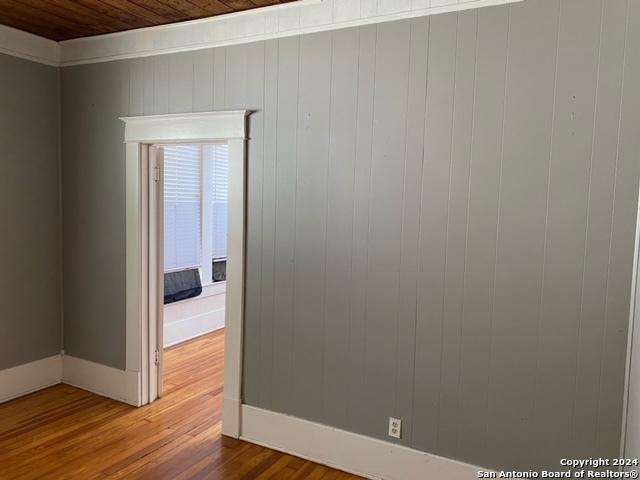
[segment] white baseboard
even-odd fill
[[[55,355],[44,359],[0,371],[0,403],[8,401],[28,394],[60,383],[62,376],[62,364],[61,355]]]
[[[62,361],[62,382],[91,392],[135,406],[140,406],[138,395],[139,372],[120,370],[85,360],[65,355]]]
[[[249,406],[242,405],[241,438],[250,442],[288,453],[348,472],[374,479],[397,480],[413,480],[436,479],[459,480],[476,479],[478,470],[484,470],[478,467],[375,439],[289,416]]]
[[[225,327],[225,308],[216,310],[203,313],[198,315],[172,322],[165,322],[164,329],[164,346],[169,347]]]
[[[242,406],[240,400],[226,396],[223,398],[222,419],[222,434],[234,438],[240,438],[241,432],[241,410]]]

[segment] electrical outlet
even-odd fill
[[[400,439],[401,437],[401,429],[402,421],[399,419],[391,417],[389,417],[389,421],[388,434],[391,438],[392,437]]]

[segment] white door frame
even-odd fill
[[[620,449],[620,458],[635,458],[640,450],[640,416],[637,412],[640,400],[640,337],[637,330],[640,325],[640,280],[639,276],[640,272],[640,186],[639,184],[633,264],[631,290],[626,362]]]
[[[158,272],[162,259],[158,246],[163,245],[159,233],[162,220],[158,218],[157,202],[150,200],[158,196],[158,189],[154,189],[155,176],[149,149],[152,144],[226,142],[229,146],[229,212],[225,320],[225,351],[223,417],[222,434],[238,438],[240,434],[242,361],[244,310],[244,296],[246,200],[246,150],[247,134],[246,121],[249,111],[241,110],[130,117],[120,118],[125,124],[126,161],[126,309],[127,337],[126,360],[127,369],[139,372],[138,405],[150,403],[158,397],[158,368],[155,361],[155,350],[161,351],[161,333],[158,324],[162,302],[161,276]]]

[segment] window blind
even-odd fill
[[[228,186],[229,158],[228,145],[227,144],[209,146],[214,149],[214,154],[211,156],[213,163],[211,183],[212,189],[211,202],[212,200],[212,256],[214,260],[222,259],[226,259],[227,255],[227,235],[228,213]]]
[[[165,250],[165,272],[176,271],[200,266],[202,253],[201,236],[201,182],[202,170],[201,149],[200,145],[177,145],[164,147],[164,162]]]

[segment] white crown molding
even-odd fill
[[[52,66],[60,66],[60,43],[3,25],[0,25],[0,53],[9,55]],[[7,6],[2,8],[11,8]]]
[[[0,403],[5,402],[60,383],[62,376],[62,361],[60,354],[0,371]]]
[[[419,480],[430,479],[469,480],[478,478],[478,472],[485,469],[461,462],[416,450],[392,443],[372,438],[290,416],[242,404],[241,411],[241,438],[248,441],[368,478],[392,480]]]
[[[359,26],[518,2],[524,0],[299,0],[295,2],[244,11],[202,19],[64,41],[59,43],[5,26],[0,26],[0,52],[53,66],[68,66],[95,63],[228,46]]]
[[[66,66],[205,49],[215,47],[234,45],[304,34],[338,29],[476,8],[519,2],[524,0],[301,0],[295,2],[198,20],[72,40],[61,42],[61,65]]]

